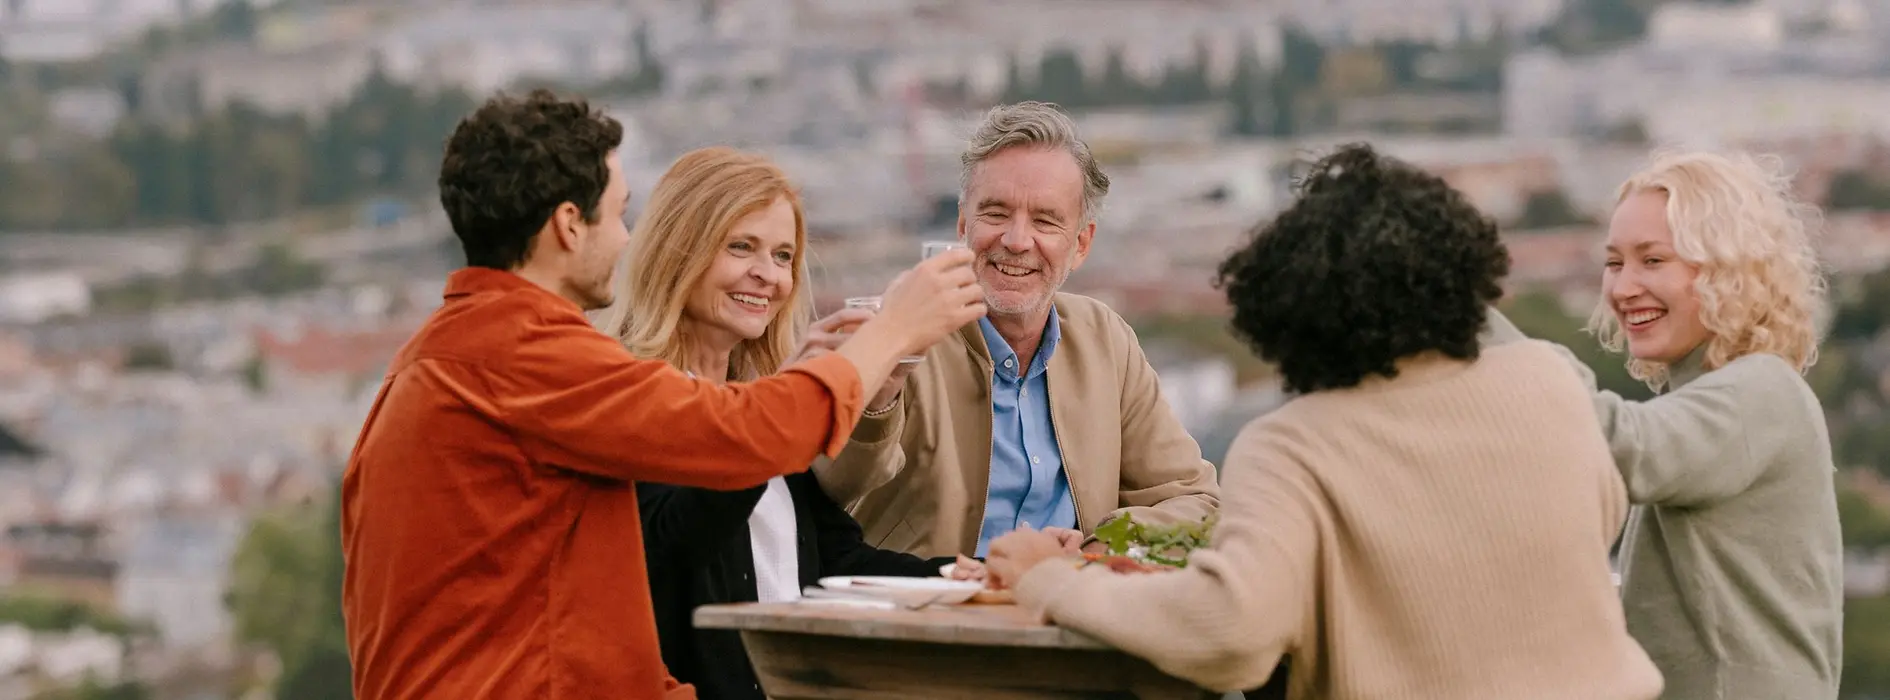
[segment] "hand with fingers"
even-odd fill
[[[999,537],[991,543],[988,554],[985,558],[985,571],[989,581],[999,588],[1013,588],[1018,580],[1032,568],[1045,561],[1066,555],[1064,547],[1054,535],[1028,528],[1027,523],[1025,526]]]
[[[874,316],[873,310],[860,308],[847,308],[822,318],[811,324],[794,355],[784,364],[789,365],[825,354],[836,349],[849,338],[858,327]]]
[[[985,315],[984,295],[971,266],[973,254],[966,249],[954,249],[935,255],[899,275],[884,292],[880,316],[901,326],[910,342],[906,349],[906,355],[921,355],[929,347],[951,333]]]
[[[954,580],[983,581],[987,578],[984,563],[961,554],[957,556],[956,561],[951,570],[950,578]]]
[[[811,324],[800,346],[786,365],[813,358],[834,350],[846,341],[857,328],[875,315],[874,310],[863,308],[847,308],[824,317]],[[867,405],[867,412],[872,413],[882,412],[898,397],[908,376],[916,365],[912,363],[902,363],[893,370],[891,375]]]
[[[1053,536],[1068,554],[1078,554],[1083,552],[1082,546],[1087,536],[1079,530],[1050,526],[1046,526],[1042,531]]]
[[[834,351],[850,360],[860,372],[863,385],[880,388],[873,403],[883,407],[895,397],[911,369],[898,366],[903,357],[923,354],[929,347],[986,314],[982,290],[971,267],[973,256],[968,250],[955,249],[928,258],[898,276],[882,296],[880,311],[855,329],[851,336]]]

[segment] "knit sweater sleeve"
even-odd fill
[[[1690,506],[1707,505],[1744,492],[1801,439],[1802,432],[1816,422],[1817,402],[1795,370],[1775,355],[1759,354],[1744,356],[1670,392],[1646,401],[1630,401],[1608,391],[1597,392],[1595,401],[1600,420],[1632,502]]]
[[[1763,471],[1801,442],[1803,432],[1818,422],[1822,410],[1800,374],[1780,357],[1767,354],[1746,355],[1681,387],[1647,401],[1633,401],[1599,388],[1594,372],[1562,346],[1552,344],[1594,394],[1594,405],[1632,503],[1702,506],[1742,493],[1763,476]],[[1508,319],[1492,307],[1481,343],[1490,348],[1527,339]]]
[[[1232,691],[1259,686],[1269,678],[1281,656],[1293,649],[1311,611],[1323,499],[1311,474],[1281,451],[1266,417],[1247,427],[1230,448],[1223,479],[1224,506],[1211,546],[1194,552],[1187,568],[1171,572],[1116,575],[1099,566],[1085,567],[1066,559],[1043,562],[1020,579],[1016,593],[1019,604],[1042,611],[1055,623],[1090,635],[1151,663],[1165,672],[1213,690]]]

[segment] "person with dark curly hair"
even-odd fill
[[[469,263],[448,278],[443,305],[394,357],[345,471],[342,484],[343,606],[356,697],[374,700],[413,698],[691,698],[695,692],[669,675],[660,657],[641,537],[636,481],[746,490],[804,469],[819,455],[833,456],[846,443],[862,411],[865,387],[882,387],[898,361],[984,315],[968,252],[937,256],[902,275],[884,295],[883,309],[836,348],[747,383],[729,385],[692,379],[661,359],[638,359],[594,327],[584,313],[610,304],[612,273],[629,238],[623,218],[630,194],[617,155],[622,127],[584,102],[537,91],[524,98],[496,96],[460,122],[446,144],[439,179],[440,199]]]
[[[1229,451],[1223,475],[1224,506],[1210,546],[1192,553],[1184,569],[1148,574],[1119,574],[1064,557],[1047,534],[1019,532],[994,542],[986,567],[997,584],[1013,586],[1019,604],[1041,608],[1051,620],[1148,659],[1166,672],[1221,692],[1256,687],[1290,656],[1287,697],[1369,697],[1639,699],[1658,697],[1664,680],[1628,633],[1607,560],[1626,508],[1624,488],[1598,427],[1588,390],[1554,347],[1534,340],[1479,350],[1487,305],[1498,297],[1508,258],[1492,221],[1436,176],[1354,144],[1316,162],[1289,209],[1256,229],[1251,242],[1222,263],[1219,281],[1234,309],[1233,326],[1263,357],[1275,363],[1296,398],[1245,427]]]

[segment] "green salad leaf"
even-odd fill
[[[1199,521],[1165,525],[1154,525],[1135,522],[1131,516],[1115,518],[1099,527],[1095,533],[1097,540],[1105,544],[1110,555],[1133,555],[1150,562],[1171,566],[1182,567],[1186,565],[1189,554],[1195,549],[1206,546],[1210,539],[1218,514],[1210,514]]]

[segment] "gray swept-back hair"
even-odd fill
[[[1111,182],[1102,171],[1088,145],[1078,138],[1076,126],[1071,118],[1055,104],[1035,101],[1026,101],[992,108],[986,113],[961,156],[960,207],[964,205],[974,171],[983,162],[1002,150],[1016,146],[1057,148],[1068,151],[1076,161],[1084,179],[1081,216],[1085,222],[1095,222]]]

